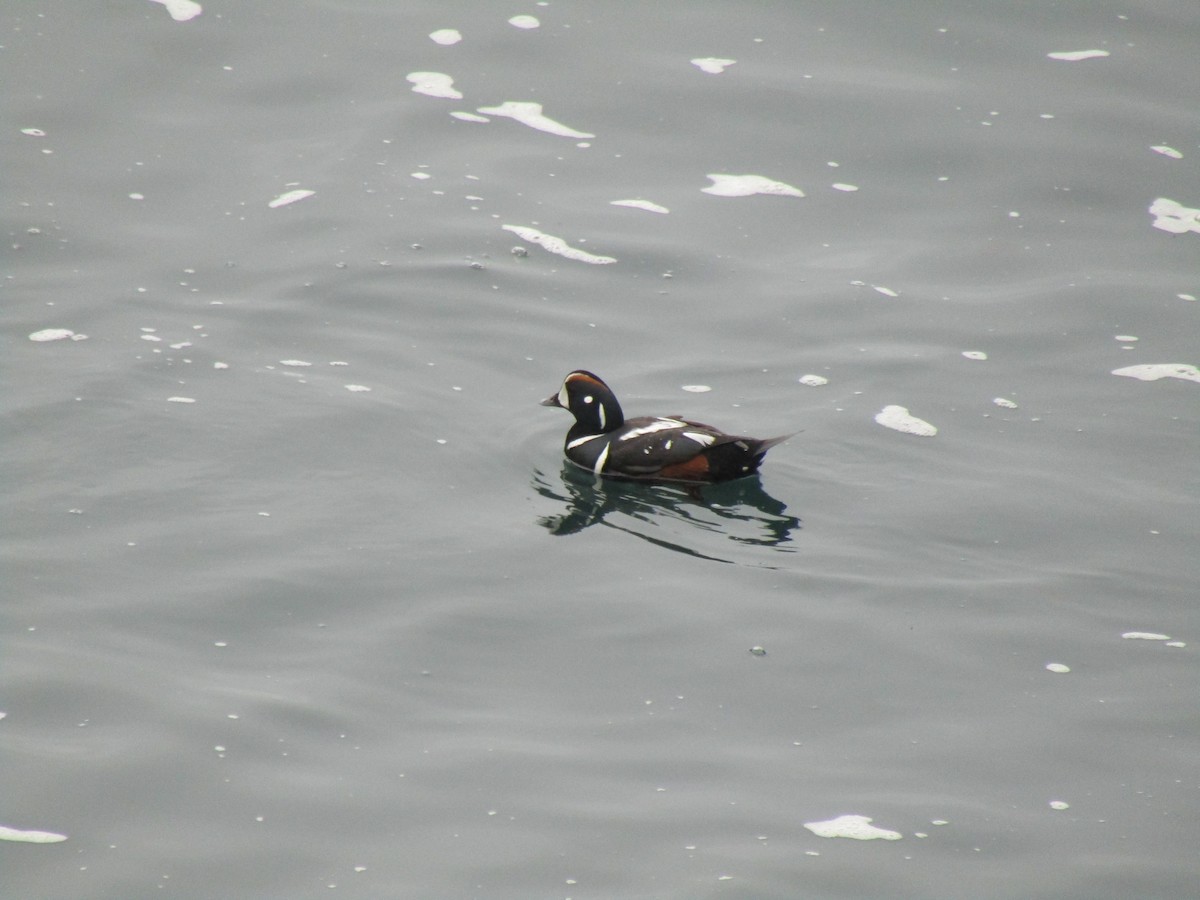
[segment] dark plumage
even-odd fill
[[[789,439],[792,434],[766,439],[727,434],[709,425],[677,417],[638,417],[626,420],[614,393],[597,375],[584,370],[576,370],[567,375],[559,391],[543,401],[541,405],[561,407],[571,412],[576,418],[565,439],[564,454],[569,461],[598,475],[635,480],[704,483],[727,481],[756,473],[770,447]]]

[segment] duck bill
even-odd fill
[[[557,394],[553,394],[542,401],[540,401],[540,405],[548,407],[562,407]]]

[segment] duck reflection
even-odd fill
[[[793,532],[802,529],[801,519],[786,513],[786,504],[765,492],[757,475],[723,483],[694,486],[599,479],[570,464],[564,462],[557,482],[535,468],[532,485],[541,496],[565,504],[563,513],[538,518],[539,524],[556,536],[575,534],[597,524],[611,527],[667,549],[720,562],[733,562],[619,522],[626,518],[654,525],[670,520],[687,523],[703,531],[718,534],[739,544],[767,547],[790,553]]]

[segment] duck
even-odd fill
[[[793,437],[794,433],[763,439],[726,433],[712,426],[678,416],[643,416],[626,419],[613,390],[597,375],[581,368],[568,373],[558,391],[540,402],[543,406],[564,408],[576,418],[565,438],[564,455],[569,462],[598,476],[627,480],[686,483],[694,485],[731,481],[756,474],[769,449]]]

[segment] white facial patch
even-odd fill
[[[620,437],[622,441],[628,440],[648,434],[664,430],[681,428],[686,427],[685,423],[681,421],[667,418],[660,418],[649,424],[632,430]]]
[[[682,436],[694,441],[701,445],[706,447],[712,445],[716,439],[714,436],[702,433],[685,431]]]
[[[557,399],[560,405],[564,408],[569,408],[569,397],[565,381],[557,396]]]
[[[598,410],[600,427],[603,431],[607,427],[605,406],[601,404]],[[589,396],[588,400],[591,400]]]

